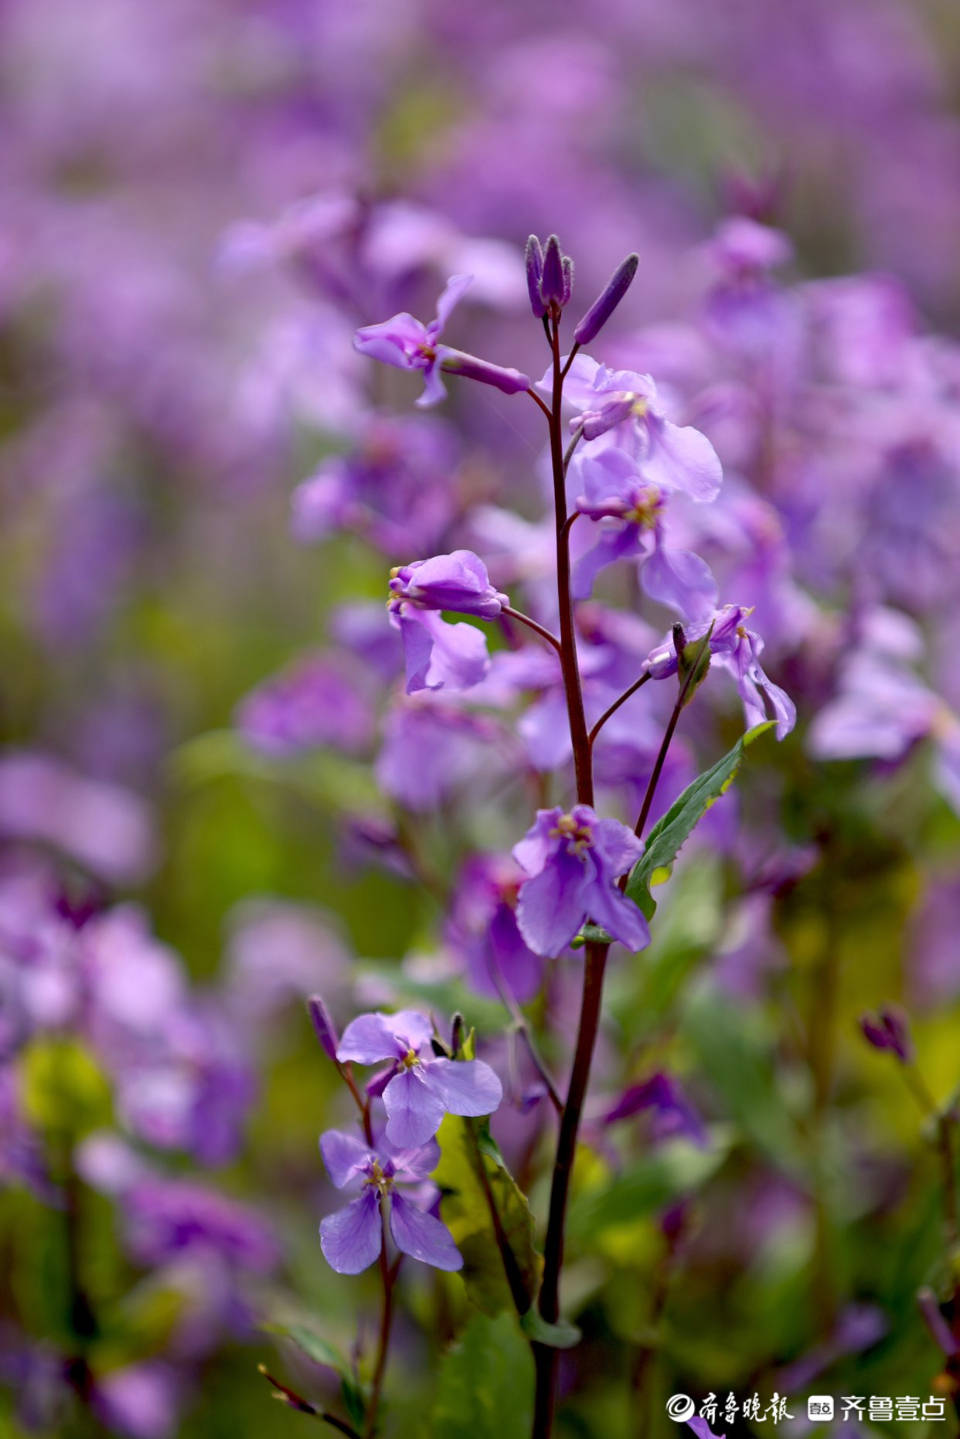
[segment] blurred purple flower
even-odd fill
[[[659,1072],[638,1083],[629,1086],[603,1116],[605,1123],[609,1124],[647,1112],[652,1113],[652,1137],[658,1141],[683,1136],[699,1147],[706,1148],[709,1141],[702,1119],[686,1097],[678,1081],[666,1073]]]
[[[472,276],[456,275],[449,279],[438,301],[435,319],[425,325],[404,311],[386,321],[363,327],[356,332],[355,347],[360,353],[395,367],[422,372],[425,390],[416,403],[420,408],[439,403],[447,394],[439,374],[441,360],[448,351],[437,343],[453,310],[471,284]]]
[[[506,855],[480,854],[471,857],[462,868],[453,897],[446,928],[447,941],[456,953],[464,958],[472,985],[479,993],[497,997],[503,989],[522,1003],[531,999],[541,987],[543,972],[542,958],[530,949],[520,933],[516,912],[518,896],[523,873],[512,858]]]
[[[249,744],[270,755],[280,757],[295,755],[307,749],[329,746],[349,752],[361,750],[368,744],[372,730],[372,715],[368,701],[357,686],[344,672],[342,664],[333,656],[318,654],[302,658],[279,674],[263,682],[240,702],[236,716],[237,727]]]
[[[907,1018],[903,1011],[893,1006],[883,1006],[875,1015],[865,1014],[860,1021],[860,1026],[866,1040],[875,1048],[892,1052],[902,1063],[912,1063],[914,1051]]]

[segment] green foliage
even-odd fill
[[[626,895],[634,901],[649,921],[658,906],[651,893],[651,885],[668,877],[678,853],[706,812],[729,788],[739,771],[746,749],[775,726],[773,721],[765,721],[744,734],[720,760],[697,777],[681,794],[651,830],[646,840],[644,853],[631,872],[626,887]],[[587,926],[584,931],[584,939],[606,942],[611,938],[599,927]]]
[[[529,1205],[503,1161],[484,1121],[473,1121],[447,1115],[440,1128],[441,1160],[432,1177],[442,1190],[441,1214],[464,1258],[461,1274],[470,1300],[488,1316],[514,1306],[491,1214],[491,1199],[500,1217],[504,1236],[512,1252],[529,1298],[534,1297],[539,1286],[541,1259],[534,1246],[534,1222]]]
[[[24,1049],[19,1062],[24,1113],[31,1124],[47,1133],[77,1137],[99,1126],[109,1124],[112,1112],[110,1086],[89,1049],[80,1041],[71,1037],[37,1038]]]
[[[437,1439],[469,1433],[472,1439],[528,1439],[532,1417],[533,1365],[531,1352],[513,1316],[505,1313],[496,1317],[474,1314],[458,1341],[446,1355],[439,1369],[433,1413],[432,1435]]]
[[[717,1171],[726,1156],[726,1146],[715,1139],[709,1149],[701,1149],[686,1141],[679,1140],[652,1148],[639,1160],[630,1164],[609,1182],[576,1195],[571,1202],[568,1219],[569,1237],[584,1246],[604,1231],[658,1212],[681,1197],[696,1191]]]

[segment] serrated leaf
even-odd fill
[[[485,1174],[506,1238],[529,1297],[533,1299],[539,1287],[541,1259],[534,1246],[534,1221],[526,1198],[520,1190],[490,1137],[487,1123],[446,1116],[437,1135],[442,1154],[433,1178],[442,1191],[441,1216],[463,1255],[464,1267],[460,1272],[470,1298],[485,1314],[492,1315],[514,1306],[482,1179]]]
[[[504,1313],[494,1318],[479,1314],[473,1316],[456,1344],[448,1352],[440,1365],[433,1414],[432,1435],[437,1439],[469,1434],[470,1439],[528,1439],[532,1421],[533,1363],[530,1350],[513,1315]]]
[[[741,765],[746,749],[775,725],[775,721],[766,721],[748,730],[718,762],[698,776],[681,794],[651,830],[647,838],[643,855],[631,871],[625,893],[641,910],[648,922],[658,907],[650,891],[652,884],[661,882],[668,877],[678,853],[708,809],[729,789]],[[582,939],[604,943],[610,941],[610,936],[597,926],[587,925]]]
[[[529,1338],[545,1346],[560,1349],[574,1348],[582,1338],[581,1331],[572,1323],[562,1319],[554,1323],[547,1322],[534,1306],[520,1318],[520,1327]]]

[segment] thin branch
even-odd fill
[[[466,1118],[464,1121],[470,1140],[476,1172],[482,1188],[490,1216],[496,1242],[502,1261],[507,1282],[516,1311],[521,1316],[529,1310],[531,1303],[531,1295],[503,1225],[503,1221],[496,1203],[472,1119]]]
[[[274,1392],[273,1397],[296,1411],[313,1417],[327,1424],[350,1439],[362,1439],[361,1435],[349,1424],[328,1411],[322,1410],[280,1381],[267,1370],[266,1366],[261,1363],[257,1366],[259,1372],[270,1384]]]
[[[565,379],[571,367],[572,363],[580,348],[579,342],[575,342],[573,345],[561,372],[561,379]]]
[[[396,1270],[391,1269],[388,1254],[388,1228],[384,1203],[382,1194],[379,1201],[382,1235],[379,1262],[383,1299],[377,1353],[369,1403],[367,1407],[363,1439],[371,1439],[375,1432],[385,1373],[393,1318],[393,1292]]]
[[[677,724],[700,667],[700,663],[708,647],[713,628],[713,622],[702,638],[679,693],[664,735],[646,791],[635,829],[636,836],[641,839],[658,783]],[[621,889],[625,888],[627,875],[621,881]]]
[[[549,631],[527,615],[509,606],[502,606],[501,613],[523,624],[537,634],[554,648],[558,654],[561,653],[560,641]]]
[[[626,690],[607,709],[593,727],[588,736],[591,748],[605,723],[652,677],[651,672],[646,672]]]
[[[550,409],[536,392],[531,388],[525,391],[539,407],[547,417],[548,421],[552,421],[552,414]]]
[[[563,461],[564,475],[566,475],[570,462],[577,447],[583,435],[583,428],[581,424],[576,430],[564,454]]]

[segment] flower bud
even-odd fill
[[[512,368],[499,366],[464,352],[449,349],[444,351],[441,362],[441,368],[444,372],[451,373],[490,385],[507,394],[519,393],[531,388],[530,377]]]
[[[307,1002],[309,1015],[318,1039],[324,1051],[331,1060],[336,1063],[336,1052],[339,1041],[335,1026],[323,999],[318,995],[312,995]]]
[[[574,332],[574,340],[581,345],[589,344],[606,323],[624,296],[636,274],[640,257],[634,252],[627,256],[618,267],[604,289],[580,321]]]
[[[913,1046],[906,1017],[900,1010],[890,1006],[883,1006],[875,1016],[868,1014],[861,1017],[860,1024],[861,1030],[866,1040],[875,1048],[892,1052],[903,1063],[911,1063],[913,1055]]]
[[[541,298],[547,308],[553,305],[563,307],[565,284],[563,258],[556,234],[549,236],[543,255],[543,265],[540,289]]]
[[[525,251],[525,263],[528,292],[532,310],[535,317],[540,318],[545,314],[546,308],[541,296],[541,284],[543,268],[543,253],[538,237],[532,234],[528,238]]]

